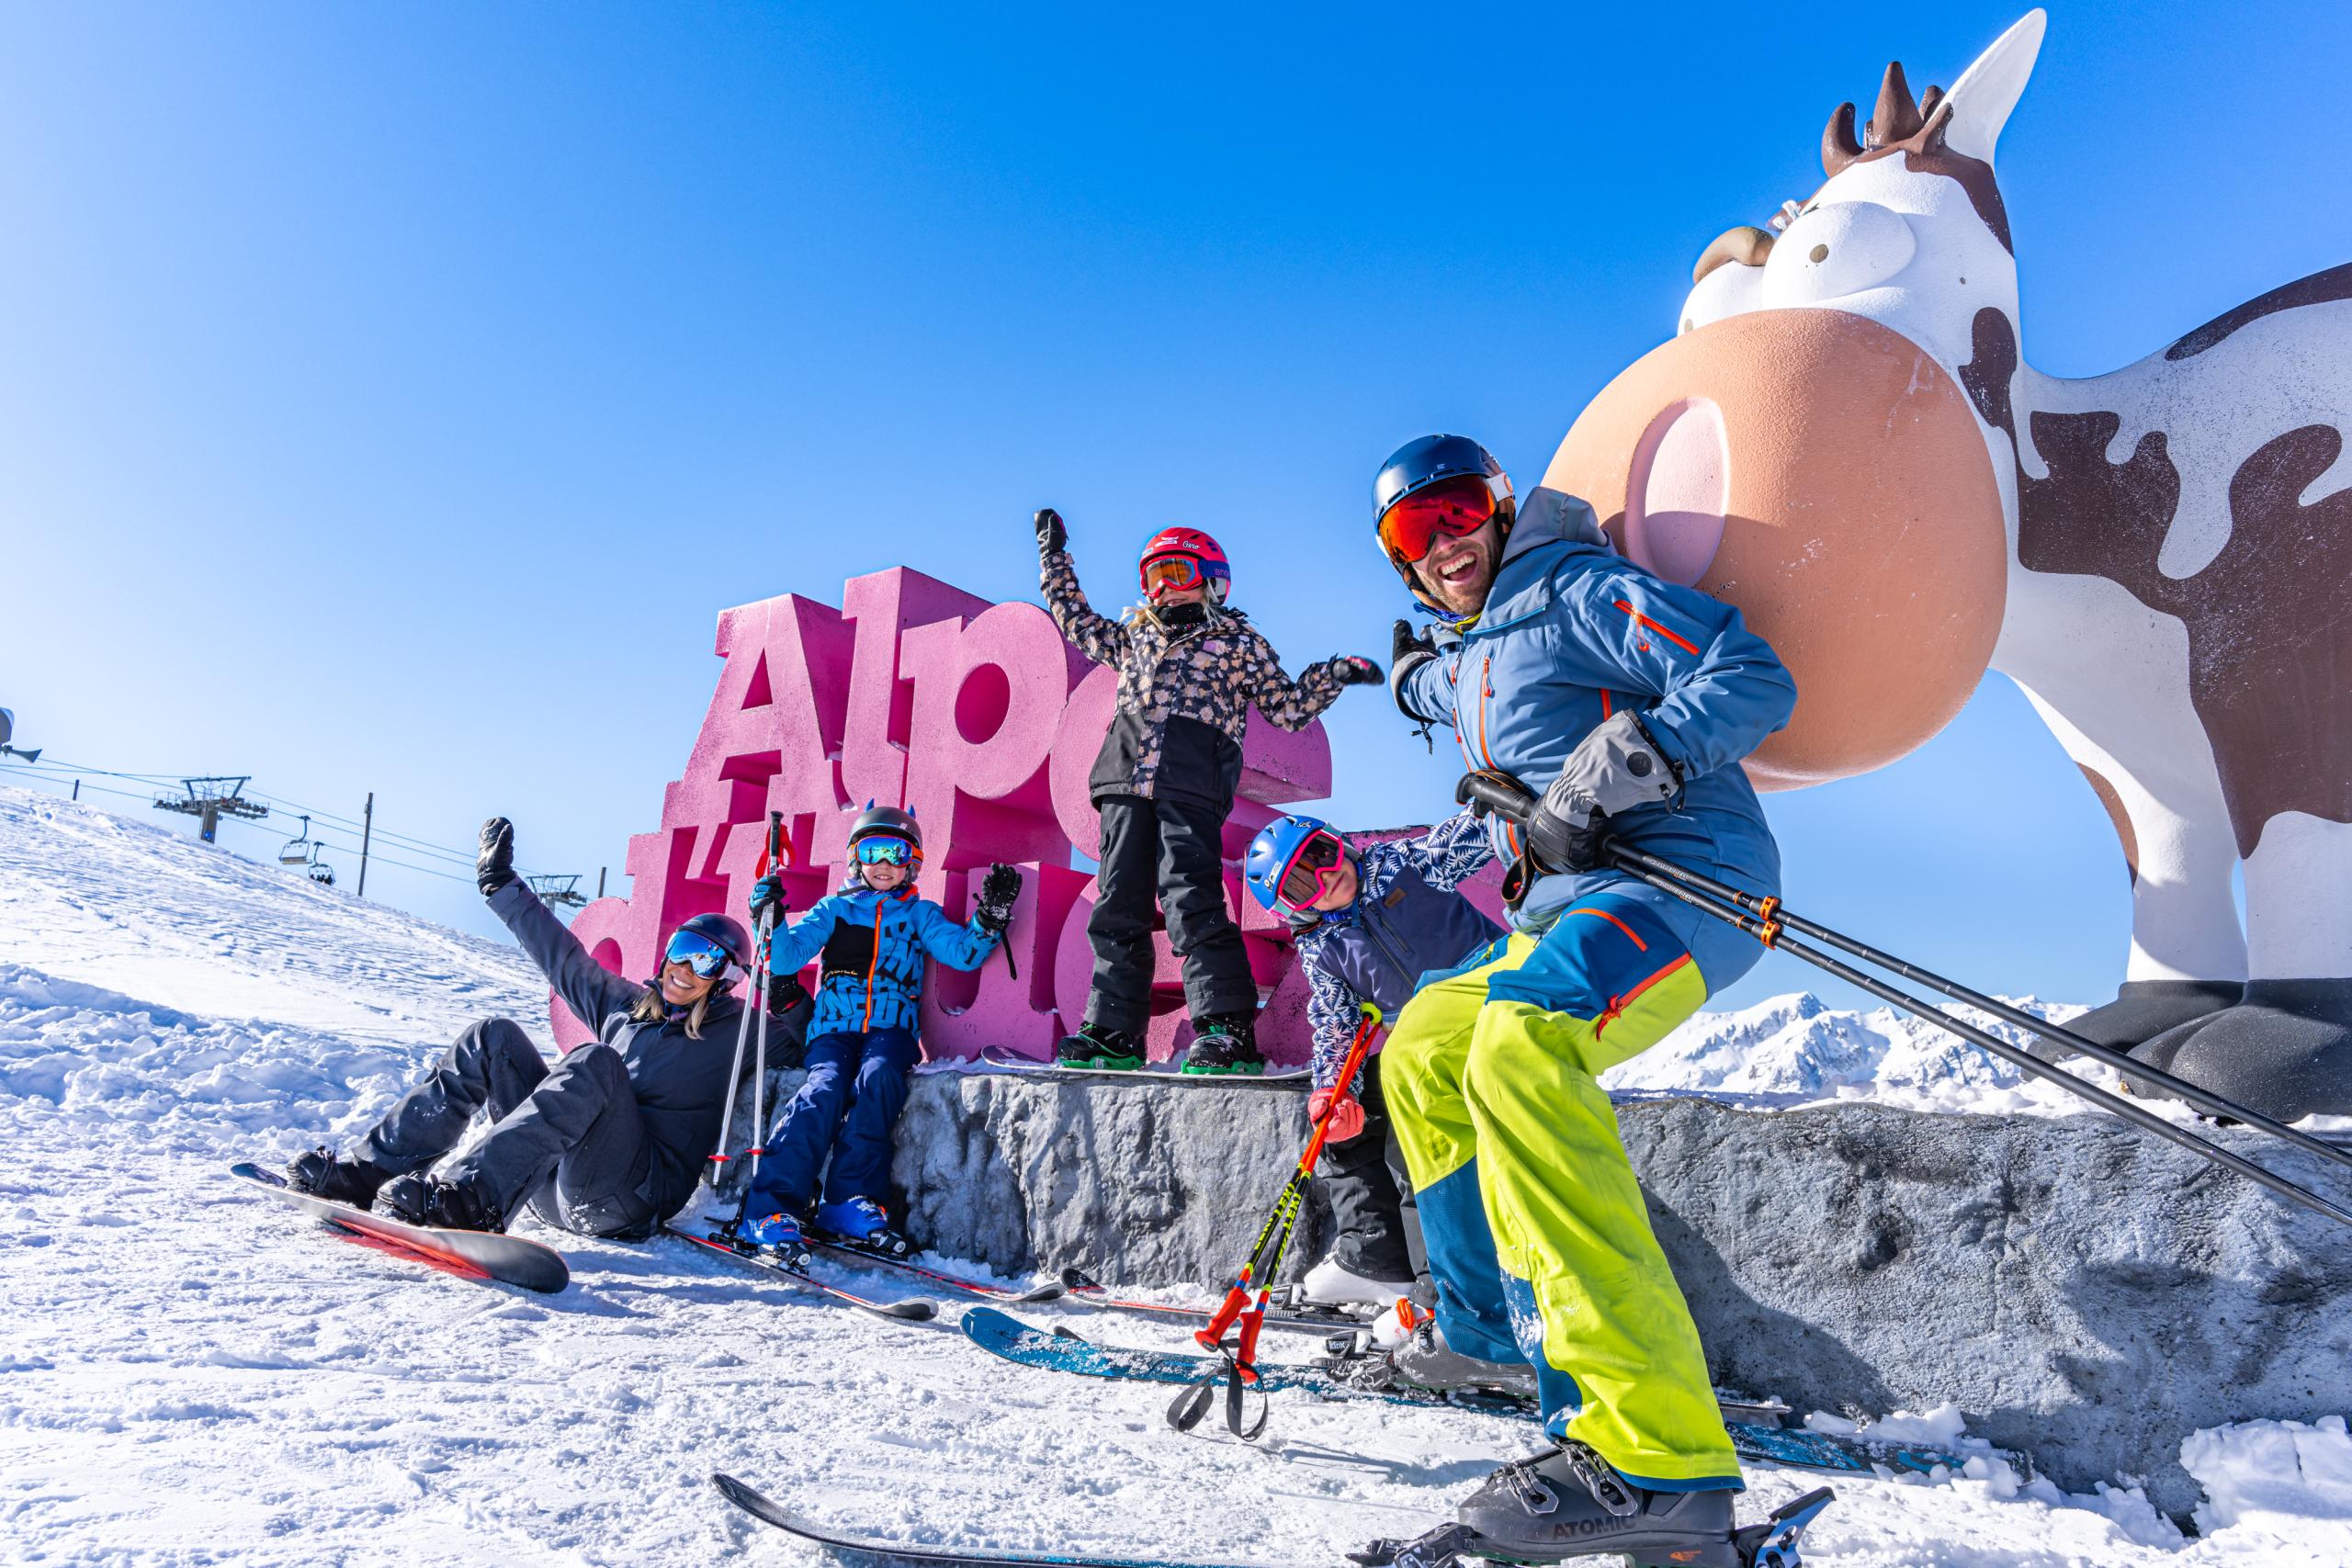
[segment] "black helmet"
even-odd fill
[[[1483,479],[1493,499],[1497,524],[1506,537],[1516,514],[1513,489],[1498,460],[1475,439],[1453,434],[1432,434],[1410,441],[1395,451],[1378,470],[1374,486],[1375,529],[1397,501],[1440,480],[1467,475]],[[1384,547],[1383,551],[1415,594],[1421,595],[1411,564],[1397,561]]]
[[[743,927],[729,916],[717,913],[707,913],[693,917],[682,922],[673,934],[673,942],[680,932],[692,932],[718,946],[729,955],[729,966],[723,979],[729,984],[751,967],[752,943]]]
[[[922,844],[920,825],[912,812],[895,807],[876,806],[869,800],[867,808],[854,820],[847,840],[852,851],[864,838],[885,835],[905,840],[913,849],[916,866],[920,866],[922,855]]]

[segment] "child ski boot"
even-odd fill
[[[853,1249],[894,1260],[910,1257],[914,1249],[909,1238],[889,1227],[887,1210],[873,1199],[861,1196],[838,1203],[821,1203],[816,1211],[816,1226],[825,1238]]]
[[[1266,1064],[1254,1041],[1253,1020],[1246,1015],[1229,1014],[1201,1021],[1196,1026],[1195,1037],[1182,1071],[1185,1074],[1220,1076],[1263,1074]]]
[[[330,1147],[322,1145],[296,1156],[287,1167],[288,1182],[295,1190],[363,1210],[371,1210],[380,1189],[393,1175],[366,1159],[339,1157]]]
[[[798,1218],[788,1210],[742,1221],[733,1227],[730,1240],[741,1249],[769,1254],[784,1266],[797,1270],[806,1270],[812,1258]]]
[[[1829,1489],[1819,1489],[1784,1506],[1761,1525],[1741,1529],[1736,1526],[1732,1488],[1654,1492],[1629,1482],[1590,1449],[1571,1439],[1543,1454],[1505,1465],[1460,1506],[1456,1522],[1409,1542],[1379,1542],[1368,1552],[1350,1554],[1360,1562],[1394,1564],[1396,1568],[1454,1568],[1469,1556],[1524,1563],[1552,1562],[1591,1555],[1621,1555],[1639,1563],[1689,1564],[1690,1568],[1799,1568],[1798,1536],[1834,1497]]]
[[[1116,1070],[1140,1070],[1145,1063],[1143,1043],[1125,1032],[1087,1022],[1077,1033],[1062,1038],[1056,1049],[1056,1065],[1060,1066]]]
[[[1413,1292],[1414,1280],[1378,1280],[1347,1267],[1334,1252],[1309,1269],[1298,1285],[1297,1297],[1303,1305],[1337,1308],[1357,1305],[1386,1310]]]

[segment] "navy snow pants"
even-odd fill
[[[839,1032],[812,1038],[806,1045],[807,1079],[783,1110],[766,1140],[757,1177],[746,1195],[744,1213],[754,1217],[783,1211],[805,1212],[823,1178],[822,1201],[831,1205],[863,1196],[885,1203],[893,1146],[892,1133],[907,1099],[920,1047],[911,1029],[886,1028],[864,1032]]]

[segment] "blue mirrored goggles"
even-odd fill
[[[914,859],[914,849],[906,840],[889,837],[873,836],[861,840],[854,847],[855,860],[865,864],[884,863],[905,866]]]
[[[696,976],[705,978],[718,976],[733,960],[724,947],[698,932],[682,929],[673,934],[665,950],[665,961],[686,964]]]

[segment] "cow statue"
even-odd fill
[[[2080,380],[2042,376],[2020,359],[2016,259],[1994,164],[1995,144],[2030,75],[2045,28],[2040,10],[2011,27],[1951,87],[1915,97],[1895,63],[1858,136],[1850,103],[1832,114],[1821,145],[1826,182],[1760,227],[1728,230],[1700,258],[1676,336],[1627,368],[1577,418],[1544,481],[1590,501],[1626,555],[1737,604],[1796,673],[1801,696],[1792,719],[1749,763],[1760,786],[1795,788],[1881,766],[1923,743],[1954,716],[1988,666],[2017,681],[2111,816],[2133,884],[2131,955],[2118,998],[2076,1022],[2083,1033],[2281,1118],[2352,1111],[2352,265],[2337,266],[2262,294],[2122,370]],[[2232,890],[2243,867],[2244,928]]]

